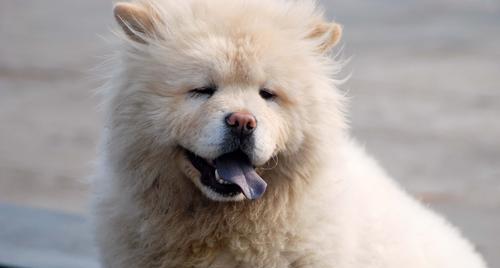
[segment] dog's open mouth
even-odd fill
[[[267,186],[266,182],[257,174],[253,166],[247,156],[242,151],[237,151],[222,155],[212,161],[206,160],[187,150],[186,151],[187,157],[191,163],[201,174],[201,183],[223,197],[232,197],[242,193],[247,199],[259,199],[264,193]]]

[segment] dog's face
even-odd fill
[[[147,106],[138,118],[151,130],[151,134],[158,143],[168,144],[182,151],[178,164],[184,172],[207,197],[217,201],[233,201],[259,198],[266,190],[266,183],[254,169],[265,166],[281,154],[293,154],[300,148],[313,116],[321,116],[311,114],[318,97],[315,93],[313,79],[317,57],[310,54],[320,53],[337,43],[341,29],[335,24],[300,25],[305,28],[312,27],[307,36],[298,36],[305,29],[288,29],[283,25],[274,25],[274,20],[253,12],[270,13],[268,9],[258,10],[256,6],[251,6],[239,16],[207,5],[200,7],[202,2],[193,1],[197,6],[184,5],[192,15],[163,13],[165,7],[142,4],[118,4],[115,8],[115,16],[133,43],[130,49],[135,56],[130,57],[130,68],[137,91],[142,92],[141,104]],[[176,30],[169,30],[169,25],[175,25]]]

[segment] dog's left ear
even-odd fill
[[[149,7],[133,3],[124,3],[117,3],[114,7],[114,15],[116,20],[123,30],[131,40],[141,43],[146,44],[149,37],[154,37],[156,33],[156,29],[155,20],[157,17],[154,11]]]
[[[334,22],[319,22],[314,25],[312,31],[308,34],[307,38],[316,40],[318,43],[317,51],[321,53],[326,53],[336,45],[340,40],[342,36],[342,27],[338,24]]]

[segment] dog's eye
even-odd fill
[[[207,87],[196,88],[189,91],[193,96],[198,96],[205,95],[209,97],[213,95],[217,89],[216,88],[215,86],[205,86]]]
[[[261,89],[259,92],[260,95],[263,99],[268,100],[273,100],[278,96],[275,93],[268,89]]]

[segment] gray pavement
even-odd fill
[[[443,213],[469,237],[486,257],[491,267],[500,267],[500,6],[500,2],[492,0],[324,0],[329,15],[345,26],[343,57],[352,57],[344,74],[352,73],[352,77],[342,88],[350,98],[352,132],[394,177],[409,191],[435,209]],[[85,215],[88,189],[84,178],[90,173],[101,122],[93,89],[99,85],[90,71],[107,54],[115,41],[109,31],[112,26],[110,1],[97,0],[77,1],[55,0],[49,1],[19,0],[1,0],[0,9],[0,201]],[[3,228],[0,237],[0,249],[19,250],[5,235],[9,229]],[[0,223],[9,225],[6,220],[16,216],[14,209],[0,209]],[[91,259],[93,252],[88,241],[82,244],[80,255]],[[55,247],[52,256],[75,256]],[[85,234],[90,233],[84,223],[79,230]],[[76,241],[86,240],[85,236],[70,236]],[[29,240],[28,236],[19,236],[21,240]],[[43,242],[44,236],[33,236]],[[17,225],[29,230],[32,226]],[[49,242],[39,247],[51,247]],[[47,238],[54,233],[44,232]]]
[[[10,217],[0,217],[0,262],[0,268],[3,265],[15,265],[16,267],[51,268],[95,268],[99,267],[96,256],[96,252],[91,234],[91,228],[88,220],[76,215],[72,215],[64,213],[32,208],[0,204],[0,213]]]

